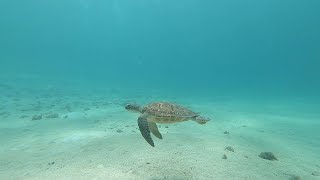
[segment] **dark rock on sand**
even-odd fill
[[[45,116],[47,118],[59,118],[59,114],[57,113],[50,113]]]
[[[297,175],[290,175],[289,179],[287,180],[301,180],[301,177]]]
[[[7,116],[11,114],[8,112],[0,112],[0,116]]]
[[[313,174],[311,175],[316,176],[320,176],[320,172],[316,171],[315,171],[311,173]]]
[[[276,160],[278,160],[275,155],[271,152],[261,152],[259,156],[260,158],[273,161]]]
[[[27,118],[29,116],[25,115],[21,115],[20,118]]]
[[[234,149],[230,146],[228,146],[224,149],[232,152],[234,152]]]
[[[66,106],[63,108],[69,112],[72,112],[72,110],[70,106]]]
[[[41,120],[42,119],[42,115],[34,115],[32,118],[32,120]]]
[[[222,157],[222,159],[227,159],[227,157],[225,153]]]

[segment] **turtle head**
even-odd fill
[[[126,104],[125,107],[126,110],[134,112],[141,113],[141,107],[138,105],[134,103],[128,103],[130,104]]]
[[[193,120],[196,122],[200,124],[206,124],[209,120],[210,122],[210,119],[202,116],[198,116]]]

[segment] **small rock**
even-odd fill
[[[62,118],[68,118],[68,115],[66,115]]]
[[[57,113],[51,113],[45,116],[47,118],[59,118],[59,114]]]
[[[11,114],[8,112],[0,112],[0,116],[7,116]]]
[[[248,156],[246,155],[243,156],[246,158],[248,158]]]
[[[167,124],[165,127],[166,128],[168,128]]]
[[[120,133],[124,132],[123,131],[119,129],[115,132]]]
[[[273,161],[276,160],[278,160],[272,152],[261,152],[259,156],[260,158]]]
[[[290,175],[289,180],[301,180],[301,177],[297,175]]]
[[[311,175],[316,176],[320,176],[320,172],[316,171],[315,171],[311,173],[313,174]]]
[[[228,131],[224,131],[224,134],[229,134],[229,132]]]
[[[42,115],[34,115],[32,118],[32,120],[41,120],[42,119]]]
[[[230,146],[228,146],[224,149],[232,152],[234,152],[234,149]]]
[[[68,112],[72,112],[71,107],[69,106],[65,106],[65,108]]]
[[[90,110],[90,108],[84,108],[84,111],[86,111]]]
[[[29,116],[25,115],[21,115],[20,118],[27,118]]]
[[[227,157],[225,153],[222,157],[222,159],[227,159]]]

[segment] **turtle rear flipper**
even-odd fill
[[[154,147],[154,143],[151,137],[150,132],[149,125],[147,120],[145,116],[144,117],[143,115],[138,118],[138,123],[139,129],[142,135],[147,142],[153,147]]]
[[[157,123],[149,122],[148,121],[149,128],[153,135],[155,135],[157,138],[162,139],[162,136],[158,129],[157,125],[155,124]]]

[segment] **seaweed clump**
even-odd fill
[[[259,156],[260,158],[273,161],[276,160],[278,160],[276,156],[271,152],[261,152]]]

